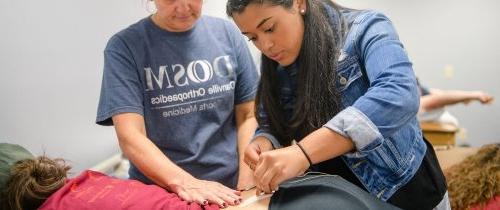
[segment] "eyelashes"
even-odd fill
[[[275,29],[275,24],[272,25],[272,26],[265,30],[264,29],[264,33],[273,33]],[[256,37],[248,37],[248,41],[255,42],[257,40]]]

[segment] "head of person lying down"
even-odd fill
[[[146,185],[138,181],[113,178],[99,172],[87,170],[73,178],[68,178],[68,172],[70,168],[63,159],[52,159],[45,156],[36,157],[23,147],[14,144],[0,143],[0,209],[26,210],[33,209],[131,209],[220,209],[216,204],[201,206],[195,203],[189,203],[180,199],[176,194],[168,192],[164,189],[155,185]]]
[[[482,147],[475,154],[468,157],[461,162],[451,167],[445,171],[450,199],[450,202],[452,209],[497,209],[492,206],[500,207],[500,144],[490,144]]]

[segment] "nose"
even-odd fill
[[[260,48],[262,52],[271,53],[271,50],[274,45],[274,43],[271,39],[267,38],[261,38],[259,41],[259,45],[261,46],[257,48]]]
[[[175,11],[181,13],[183,13],[189,11],[189,8],[190,0],[177,0],[176,3],[177,3],[176,6]]]

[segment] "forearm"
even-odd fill
[[[354,149],[354,145],[352,141],[340,135],[326,127],[322,127],[309,134],[295,145],[269,151],[262,152],[258,156],[258,161],[256,164],[254,175],[257,188],[257,194],[261,191],[268,193],[278,189],[279,184],[289,179],[305,173],[310,166],[336,157],[346,153]]]
[[[254,102],[250,101],[242,104],[237,105],[235,109],[236,122],[237,126],[237,139],[239,163],[239,172],[238,183],[237,187],[240,189],[244,189],[253,185],[253,173],[249,166],[245,163],[244,159],[245,155],[244,156],[245,150],[249,144],[252,137],[257,127],[257,123],[253,113],[254,113]]]
[[[245,154],[244,156],[245,150],[249,144],[256,127],[257,122],[256,122],[255,118],[251,118],[246,120],[239,126],[238,131],[238,144],[239,166],[239,173],[238,180],[237,189],[245,189],[254,185],[253,176],[253,172],[249,165],[246,164],[244,160]]]
[[[351,151],[355,149],[354,143],[350,139],[343,136],[325,127],[319,129],[306,136],[300,143],[304,150],[310,158],[313,164],[319,163],[336,157],[342,155]]]
[[[243,161],[245,148],[249,143],[257,127],[257,122],[254,115],[254,101],[250,101],[242,104],[237,105],[235,108],[235,113],[237,129],[238,151],[240,163]]]
[[[186,179],[194,178],[192,176],[174,163],[167,157],[163,153],[145,134],[145,129],[142,117],[135,114],[122,114],[112,118],[113,120],[121,149],[133,164],[147,177],[160,186],[172,189],[171,188],[181,184]]]
[[[446,106],[464,102],[475,99],[476,97],[476,93],[469,91],[447,90],[446,91],[442,90],[431,90],[431,94],[427,95],[421,97],[421,106],[424,111],[428,111]]]
[[[243,163],[244,153],[246,146],[249,144],[257,126],[257,122],[253,116],[247,119],[238,126],[238,152],[239,156],[240,164]]]
[[[171,188],[182,183],[185,178],[192,178],[192,176],[174,163],[167,157],[148,139],[144,136],[138,135],[132,135],[127,137],[123,137],[119,140],[121,149],[133,164],[147,177],[160,186],[167,188]]]

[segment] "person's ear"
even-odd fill
[[[295,3],[295,4],[297,8],[297,9],[301,15],[304,15],[306,13],[307,9],[307,1],[309,0],[296,0]]]

